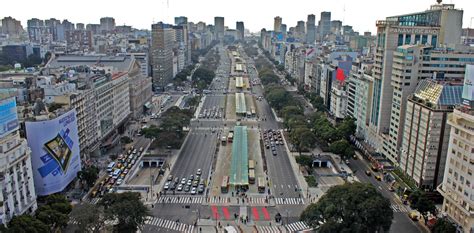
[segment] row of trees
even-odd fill
[[[187,109],[181,109],[175,106],[170,108],[162,114],[162,121],[159,127],[152,125],[148,128],[142,130],[142,134],[147,138],[158,139],[153,142],[153,147],[162,148],[179,149],[186,135],[186,133],[182,130],[189,125],[193,114],[191,110]]]

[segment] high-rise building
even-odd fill
[[[180,17],[176,17],[174,18],[175,24],[176,25],[180,25],[187,24],[188,22],[188,21],[187,17],[183,16],[178,16]]]
[[[244,22],[240,21],[237,21],[236,24],[236,28],[237,30],[240,34],[240,39],[244,39],[245,33],[245,31]]]
[[[30,41],[33,42],[39,43],[42,41],[42,37],[45,28],[44,21],[36,18],[33,18],[27,21],[27,30],[29,37]]]
[[[100,30],[102,33],[111,32],[115,30],[115,25],[116,27],[115,20],[115,19],[111,17],[104,17],[100,19]]]
[[[282,19],[281,17],[277,16],[274,19],[274,32],[279,32],[281,31]]]
[[[23,29],[20,21],[17,20],[11,17],[6,17],[1,20],[1,33],[8,35],[11,37],[17,37],[22,33]]]
[[[438,81],[431,79],[427,79],[421,81],[416,90],[413,94],[409,96],[406,105],[406,115],[403,129],[403,144],[400,155],[400,168],[405,174],[413,179],[418,187],[424,190],[434,190],[442,182],[443,178],[449,141],[450,126],[446,124],[448,115],[453,109],[457,105],[461,103],[462,85],[452,85],[448,82]]]
[[[215,29],[214,27],[215,33],[215,37],[218,39],[223,39],[224,35],[225,27],[224,21],[224,17],[215,17],[214,19],[214,23]]]
[[[2,204],[0,207],[0,224],[5,224],[9,222],[13,216],[18,216],[27,213],[32,213],[37,209],[36,194],[34,184],[33,173],[31,163],[31,151],[25,139],[20,137],[19,131],[19,127],[15,97],[4,96],[0,96],[0,111],[2,118],[0,136],[0,185],[2,188],[2,192],[0,192],[0,200]]]
[[[394,129],[392,124],[397,124],[397,127],[403,125],[404,116],[395,114],[404,111],[402,105],[406,99],[416,88],[417,80],[428,77],[433,76],[433,72],[439,68],[430,69],[426,67],[420,67],[420,61],[424,61],[423,57],[415,60],[413,55],[409,54],[403,58],[403,53],[413,52],[416,47],[403,49],[397,57],[400,61],[394,64],[394,53],[397,52],[399,46],[419,44],[426,44],[433,47],[437,47],[441,44],[454,44],[459,43],[461,34],[462,16],[462,10],[456,10],[452,4],[433,5],[430,10],[399,16],[387,17],[386,20],[377,21],[377,37],[374,70],[374,91],[372,111],[370,122],[368,143],[372,146],[379,152],[383,152],[393,163],[398,164],[398,160],[397,145],[399,148],[401,141],[399,134],[400,129]],[[403,69],[404,65],[402,60],[406,61],[408,65],[417,67],[414,71],[424,69],[426,73],[409,73]],[[390,130],[397,140],[394,140],[389,146],[389,136]],[[391,121],[391,116],[395,116],[401,120],[397,123]],[[400,67],[397,71],[393,71],[393,67]],[[384,151],[392,151],[388,155]],[[406,69],[412,72],[412,69],[408,68]],[[393,106],[389,109],[385,106]],[[392,80],[393,76],[397,81]],[[440,61],[432,61],[436,63]],[[438,67],[442,69],[445,67]]]
[[[321,41],[324,40],[326,36],[330,34],[331,28],[331,12],[321,12],[321,15],[320,20],[318,25],[319,31],[319,36]]]
[[[330,30],[332,34],[337,35],[341,35],[342,33],[342,21],[338,20],[335,20],[331,21],[331,30]]]
[[[457,224],[457,232],[470,233],[474,232],[474,187],[473,185],[474,159],[474,90],[472,84],[474,81],[474,66],[468,65],[467,67],[462,96],[463,104],[455,109],[453,113],[448,116],[448,123],[451,127],[449,142],[449,147],[447,152],[446,167],[444,171],[444,178],[442,183],[437,189],[440,194],[444,197],[442,212]]]
[[[316,35],[315,15],[314,14],[310,14],[307,18],[306,29],[306,42],[309,44],[314,44]]]
[[[79,30],[85,30],[85,25],[82,23],[76,23],[76,29]]]
[[[170,82],[173,77],[173,50],[174,30],[164,23],[160,22],[152,25],[151,57],[153,84],[154,89],[159,88],[164,88],[168,82]]]
[[[287,25],[285,24],[281,24],[280,28],[282,33],[285,35],[286,35],[287,31]]]

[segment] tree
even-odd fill
[[[77,177],[83,182],[85,182],[88,188],[92,187],[95,183],[98,177],[99,171],[99,169],[98,168],[94,166],[89,166],[91,167],[87,167],[77,173]]]
[[[301,215],[300,219],[305,222],[310,226],[314,228],[319,227],[319,232],[325,233],[334,232],[380,232],[381,229],[388,231],[391,225],[393,217],[393,212],[390,206],[389,200],[381,195],[371,184],[355,183],[347,183],[347,184],[331,187],[326,194],[322,196],[318,203],[312,204],[305,209]]]
[[[354,154],[354,150],[353,150],[351,145],[347,140],[343,139],[340,140],[333,143],[329,146],[329,149],[332,153],[340,155],[342,159],[346,159],[353,155]]]
[[[446,219],[444,218],[438,218],[431,231],[433,233],[454,233],[456,232],[456,228],[454,224]]]
[[[314,135],[310,130],[310,129],[305,127],[303,128],[295,128],[297,129],[291,131],[290,134],[290,139],[292,143],[296,147],[297,151],[298,151],[300,155],[302,151],[309,148],[313,145],[315,140]]]
[[[295,158],[297,163],[303,166],[308,167],[312,167],[313,163],[313,158],[311,156],[305,155],[300,155],[296,157]]]
[[[347,139],[349,139],[351,135],[353,135],[354,134],[356,130],[355,119],[348,117],[347,117],[337,126],[337,130],[338,130],[340,135]]]
[[[118,220],[118,223],[114,227],[114,232],[136,232],[138,228],[144,224],[145,218],[149,215],[149,211],[143,204],[140,200],[140,194],[132,192],[126,192],[122,193],[109,193],[104,196],[98,204],[104,207],[105,219],[110,220]]]
[[[87,203],[83,203],[74,207],[71,213],[72,218],[77,221],[78,232],[93,232],[95,233],[100,231],[104,225],[104,220],[103,207],[98,206]]]
[[[32,216],[27,214],[25,214],[18,216],[14,216],[8,224],[8,229],[0,229],[1,231],[0,232],[13,233],[47,233],[51,232],[51,230],[46,224]]]
[[[53,194],[45,198],[45,205],[39,207],[35,215],[37,219],[48,225],[50,229],[54,229],[66,227],[69,220],[69,214],[72,209],[71,205],[64,195],[57,194]]]
[[[418,211],[425,216],[429,213],[435,214],[436,208],[433,201],[431,200],[427,197],[425,192],[418,190],[416,190],[410,194],[408,198],[410,202],[410,206]]]
[[[121,137],[120,142],[121,140],[121,143],[127,144],[133,142],[133,141],[130,137],[126,136],[122,136],[124,137]]]

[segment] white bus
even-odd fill
[[[110,162],[107,168],[107,171],[110,172],[112,171],[115,166],[115,162]]]
[[[113,173],[112,178],[117,179],[121,172],[121,169],[115,169]]]

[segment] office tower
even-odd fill
[[[1,20],[1,33],[9,35],[11,37],[17,37],[22,33],[23,29],[21,25],[21,22],[11,17],[6,17]]]
[[[116,27],[115,20],[115,19],[111,17],[104,17],[100,19],[100,30],[102,33],[111,32],[115,30],[115,25]]]
[[[2,203],[0,207],[0,224],[5,224],[9,222],[13,216],[18,216],[27,213],[32,213],[37,209],[36,194],[34,184],[33,173],[31,163],[31,152],[26,140],[20,137],[19,130],[19,125],[15,97],[10,97],[6,95],[0,95],[0,106],[2,118],[0,136],[0,185],[3,191],[0,194],[0,199]]]
[[[214,19],[214,23],[215,29],[214,27],[215,33],[216,40],[217,39],[223,39],[224,35],[224,29],[225,31],[224,24],[224,17],[215,17]]]
[[[435,190],[438,185],[442,182],[443,178],[449,141],[450,126],[446,123],[448,114],[452,112],[455,105],[461,104],[462,85],[453,85],[448,82],[426,79],[421,81],[416,90],[413,94],[409,96],[406,105],[406,115],[404,123],[403,138],[403,143],[400,156],[400,169],[408,176],[412,178],[417,186],[423,190]]]
[[[188,22],[188,21],[187,17],[183,16],[178,16],[180,17],[176,17],[174,18],[175,22],[175,25],[180,25],[189,23]]]
[[[279,32],[281,31],[282,19],[282,18],[278,16],[274,18],[274,32]]]
[[[374,70],[374,93],[372,110],[370,122],[368,143],[390,160],[398,166],[398,151],[401,144],[401,138],[400,133],[404,118],[404,104],[408,95],[414,92],[418,80],[431,77],[439,70],[444,73],[446,69],[460,69],[455,67],[435,67],[435,63],[442,63],[446,61],[432,61],[434,64],[425,64],[434,68],[423,67],[421,61],[431,63],[424,58],[416,59],[410,53],[421,50],[438,57],[443,57],[442,53],[438,53],[428,47],[437,47],[441,44],[455,44],[460,42],[462,19],[462,10],[455,9],[453,4],[433,5],[430,10],[399,16],[388,17],[384,20],[377,21],[377,37]],[[428,45],[424,47],[405,47],[414,44]],[[460,75],[455,73],[448,73],[446,77]],[[400,46],[406,46],[395,55],[398,50]],[[452,53],[453,59],[458,55]],[[393,62],[396,56],[397,62]],[[434,15],[441,16],[443,17],[434,17]],[[397,70],[392,69],[397,66]]]
[[[286,35],[287,31],[287,25],[285,24],[281,24],[281,25],[280,29],[283,34]]]
[[[321,41],[323,41],[324,40],[326,36],[330,34],[331,26],[331,12],[321,12],[321,15],[320,20],[318,25],[319,31],[319,36]]]
[[[316,30],[315,21],[315,16],[314,14],[310,14],[307,18],[306,29],[306,42],[309,44],[314,44],[316,35],[316,33],[315,28]]]
[[[332,34],[337,35],[341,35],[342,31],[342,21],[337,20],[333,20],[332,22],[331,20],[331,30],[330,30]]]
[[[45,20],[45,25],[47,32],[47,34],[51,37],[49,38],[53,40],[51,41],[57,41],[58,39],[58,28],[61,23],[59,22],[61,21],[54,18],[49,19]]]
[[[82,23],[76,23],[76,29],[79,30],[85,30],[85,25]]]
[[[33,18],[27,21],[27,31],[31,42],[40,43],[42,38],[42,36],[44,29],[44,21],[36,18]]]
[[[244,39],[245,31],[244,22],[240,21],[236,22],[236,27],[237,31],[240,33],[240,39]]]
[[[474,81],[474,66],[468,65],[466,68],[462,98],[463,103],[455,109],[448,117],[448,124],[451,126],[448,151],[444,173],[444,178],[442,183],[437,190],[444,198],[442,209],[442,213],[446,215],[458,225],[458,232],[469,233],[474,232],[474,189],[473,185],[474,181],[473,176],[474,166],[474,90],[472,84]]]
[[[173,45],[174,31],[169,26],[161,22],[152,25],[151,57],[153,84],[153,88],[154,90],[158,88],[163,89],[166,85],[173,77],[173,50],[172,52]]]
[[[99,34],[100,32],[100,24],[87,24],[86,26],[86,30],[91,31],[92,34]]]

